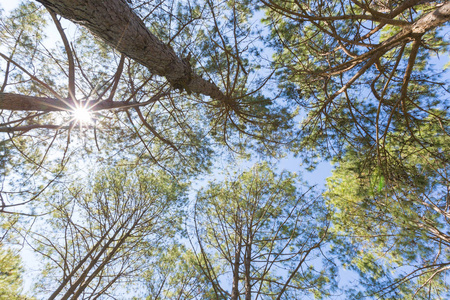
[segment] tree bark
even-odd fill
[[[104,41],[120,52],[146,67],[154,74],[165,77],[170,83],[175,88],[209,96],[214,99],[227,101],[227,97],[223,94],[217,86],[194,73],[188,61],[177,56],[172,48],[161,41],[147,29],[144,23],[123,0],[36,0],[63,17],[83,26],[96,36]]]
[[[239,282],[240,262],[240,257],[241,253],[242,241],[240,234],[239,236],[239,240],[235,247],[234,259],[232,268],[233,272],[232,290],[231,295],[231,300],[235,300],[239,299]]]
[[[413,34],[422,34],[438,26],[450,21],[450,1],[448,1],[432,12],[426,15],[413,24],[411,30]]]
[[[127,102],[122,102],[102,101],[98,102],[90,101],[79,101],[76,103],[68,99],[60,99],[41,97],[28,96],[24,95],[9,93],[0,93],[0,109],[4,110],[21,111],[72,111],[77,106],[86,106],[91,111],[109,110],[110,109],[131,107],[139,104],[135,104]]]
[[[248,233],[247,237],[247,241],[245,247],[246,248],[244,261],[245,275],[245,300],[251,300],[251,287],[252,289],[251,282],[251,257],[252,239]]]

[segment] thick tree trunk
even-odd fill
[[[154,74],[163,76],[171,83],[173,87],[209,96],[218,100],[226,100],[226,96],[222,93],[216,85],[193,73],[188,61],[178,57],[172,48],[161,41],[147,29],[144,23],[123,0],[37,0],[61,16],[85,27],[98,37],[122,53],[145,66]]]

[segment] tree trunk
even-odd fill
[[[123,0],[36,0],[63,17],[68,19],[85,27],[98,37],[120,52],[145,66],[154,74],[164,76],[171,84],[175,88],[205,95],[218,100],[226,100],[227,98],[216,85],[194,74],[188,61],[177,56],[173,49],[161,41],[147,29],[144,23]]]
[[[248,233],[245,247],[246,249],[244,256],[245,280],[245,300],[251,300],[251,287],[252,289],[251,282],[251,257],[252,239],[251,237]]]
[[[235,300],[239,299],[239,272],[240,266],[241,244],[241,239],[239,234],[239,242],[236,244],[235,249],[234,261],[233,270],[233,280],[232,285],[231,300]]]

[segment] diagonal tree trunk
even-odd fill
[[[36,0],[63,17],[83,26],[89,30],[95,35],[122,53],[146,67],[154,74],[165,77],[174,88],[209,96],[214,99],[226,101],[226,97],[215,84],[208,81],[194,73],[188,61],[177,56],[173,49],[161,41],[147,29],[144,23],[123,0]]]

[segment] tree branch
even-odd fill
[[[55,130],[62,129],[69,129],[70,126],[56,125],[55,125],[34,124],[30,125],[12,127],[0,127],[0,132],[8,132],[8,133],[20,131],[24,132],[29,131],[35,129],[51,129]]]
[[[74,59],[70,45],[66,35],[62,26],[56,15],[52,10],[48,9],[47,9],[49,12],[55,24],[63,42],[65,50],[66,50],[68,62],[68,90],[69,88],[68,98],[75,99],[75,93],[76,95],[75,86],[75,66]]]
[[[92,111],[107,110],[121,108],[127,108],[144,105],[143,103],[134,103],[119,101],[115,102],[109,101],[84,101],[62,100],[53,98],[29,96],[10,93],[0,93],[0,110],[23,111],[70,111],[78,106],[82,106]],[[158,94],[157,100],[161,96]],[[148,101],[144,103],[149,104]],[[155,100],[151,102],[157,101]]]

